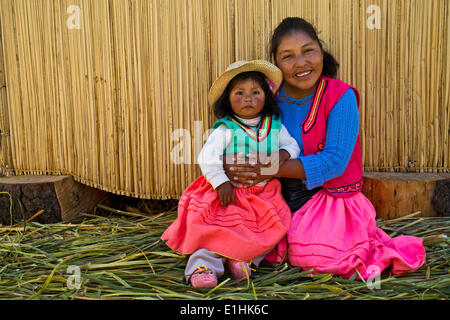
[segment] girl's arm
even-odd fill
[[[221,125],[210,134],[205,144],[199,154],[197,160],[200,166],[202,173],[207,181],[216,189],[220,185],[229,180],[225,173],[223,166],[223,154],[226,147],[230,142],[232,138],[232,131],[228,129],[225,125]]]
[[[221,125],[212,132],[199,154],[198,161],[202,172],[205,178],[212,186],[219,196],[221,205],[225,207],[231,203],[236,204],[232,185],[223,168],[223,154],[226,147],[230,142],[232,138],[232,131],[228,129],[225,125]]]
[[[300,154],[300,150],[299,146],[297,142],[289,133],[287,129],[283,124],[280,131],[279,140],[279,149],[287,151],[290,155],[291,160],[292,159],[297,159]]]

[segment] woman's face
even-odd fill
[[[250,119],[254,118],[259,115],[264,107],[265,99],[265,94],[263,90],[258,82],[251,79],[246,79],[240,81],[235,84],[230,93],[229,97],[231,106],[234,113],[238,116],[245,119]]]
[[[318,42],[314,40],[304,32],[299,31],[284,36],[281,40],[276,52],[275,57],[276,65],[282,70],[284,79],[283,85],[283,89],[290,97],[298,99],[306,97],[314,92],[316,83],[321,75],[323,67],[323,53]]]

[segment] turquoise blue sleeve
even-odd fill
[[[342,175],[346,168],[354,149],[359,129],[359,115],[355,93],[352,89],[348,89],[336,104],[330,113],[327,120],[327,129],[326,140],[324,150],[313,155],[301,156],[299,158],[303,165],[306,177],[305,183],[308,190],[316,187],[321,186],[327,181]]]

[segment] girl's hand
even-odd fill
[[[217,191],[219,195],[220,200],[223,207],[227,207],[230,203],[236,204],[233,189],[232,183],[228,181],[221,184],[218,188],[217,186]]]
[[[224,170],[230,180],[238,182],[247,186],[251,186],[275,176],[278,172],[279,167],[287,160],[290,158],[290,154],[285,150],[281,149],[280,151],[274,152],[269,156],[263,153],[253,153],[249,154],[244,158],[243,154],[232,155],[235,159],[230,159],[229,155],[224,162]]]

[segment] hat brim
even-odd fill
[[[265,60],[254,60],[246,63],[240,66],[226,71],[213,83],[209,92],[208,99],[209,104],[212,106],[218,99],[223,93],[229,82],[238,74],[245,72],[254,71],[258,71],[263,73],[273,84],[272,92],[275,94],[282,82],[283,78],[282,72],[279,68]]]

